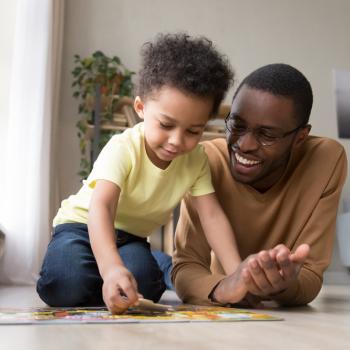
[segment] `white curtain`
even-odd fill
[[[2,169],[5,181],[2,185],[0,223],[5,235],[5,252],[0,264],[0,283],[27,284],[35,283],[50,236],[52,209],[55,204],[55,173],[52,158],[55,151],[54,139],[57,117],[63,30],[64,0],[17,0],[16,26],[10,91],[10,104],[8,128],[7,159]]]

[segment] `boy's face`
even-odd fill
[[[274,95],[268,92],[250,88],[244,85],[238,93],[232,104],[230,117],[236,128],[247,128],[251,131],[239,137],[229,134],[228,139],[232,175],[237,181],[248,184],[260,191],[265,191],[275,184],[283,174],[287,164],[292,148],[300,144],[307,137],[309,130],[306,126],[298,128],[298,122],[295,117],[295,110],[293,101],[289,98]],[[258,133],[270,138],[275,138],[276,141],[271,145],[267,146],[262,146],[258,141],[256,137]]]
[[[199,142],[206,124],[210,117],[213,106],[213,100],[210,98],[204,98],[186,94],[175,88],[165,86],[151,94],[153,95],[144,101],[139,97],[136,97],[134,104],[135,109],[140,118],[144,120],[145,140],[145,145],[147,154],[151,161],[159,168],[165,169],[173,159],[180,155],[190,152]]]

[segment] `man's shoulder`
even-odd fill
[[[228,151],[228,147],[225,139],[221,138],[210,140],[202,143],[208,158],[208,160],[211,171],[213,182],[214,183],[221,180],[225,177],[232,179],[230,171],[230,164]]]
[[[200,143],[204,146],[205,151],[207,154],[210,160],[215,158],[216,156],[220,155],[224,157],[224,158],[228,158],[228,147],[225,139],[223,138],[219,138],[211,140]]]
[[[340,176],[347,170],[347,163],[346,154],[344,148],[340,143],[333,139],[325,137],[309,136],[294,155],[293,160],[290,165],[289,170],[291,173],[295,173],[303,178],[317,178],[321,184],[322,177],[327,182],[329,178],[333,176],[335,172]]]
[[[334,159],[338,159],[345,151],[343,146],[337,141],[333,139],[326,137],[312,136],[308,136],[301,149],[300,155],[303,157],[308,157],[312,156],[315,161],[319,159],[323,161],[327,158],[330,157]]]

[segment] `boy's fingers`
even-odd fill
[[[107,306],[110,312],[114,314],[120,314],[127,310],[130,305],[129,304],[128,300],[124,297],[120,295],[118,295],[111,299],[111,301]]]
[[[122,290],[118,289],[117,291],[113,288],[110,287],[104,291],[104,294],[103,298],[106,305],[110,312],[114,314],[120,314],[124,312],[129,306],[129,304],[128,300],[124,294]]]
[[[133,282],[128,279],[123,279],[125,280],[120,281],[120,287],[122,290],[123,294],[124,294],[126,299],[128,300],[129,306],[133,305],[138,299],[137,286],[135,289],[134,284]]]

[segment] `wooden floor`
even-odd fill
[[[98,350],[121,349],[174,349],[178,350],[195,349],[276,349],[280,350],[291,349],[295,350],[312,349],[322,350],[327,349],[350,350],[350,286],[325,286],[316,300],[307,307],[264,310],[270,314],[283,317],[285,321],[263,322],[208,323],[156,324],[119,324],[89,325],[54,325],[0,326],[0,349],[23,350],[36,350],[47,349],[51,350],[84,349]],[[0,307],[20,307],[43,306],[32,287],[0,287]],[[168,293],[162,301],[167,302],[176,300],[175,296]]]

